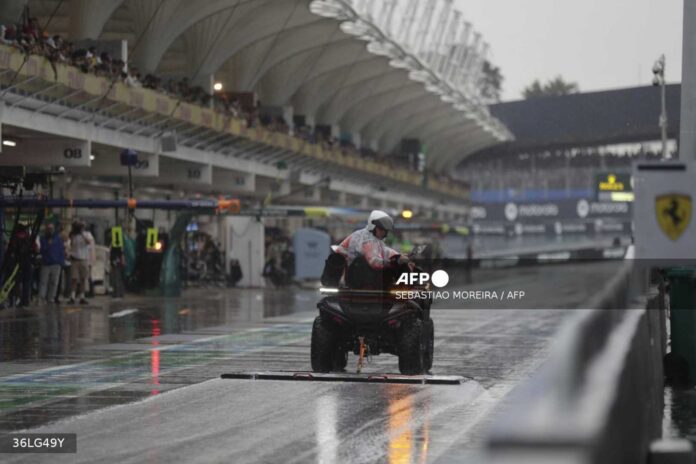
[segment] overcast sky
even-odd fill
[[[581,91],[600,90],[650,84],[652,79],[652,64],[664,52],[667,60],[667,82],[681,81],[682,0],[455,0],[456,6],[491,45],[491,61],[500,67],[505,78],[503,98],[507,100],[520,99],[523,88],[537,78],[544,81],[559,75],[579,84]]]

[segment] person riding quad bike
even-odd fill
[[[354,232],[335,247],[327,260],[322,279],[326,296],[317,305],[320,313],[313,324],[311,351],[312,369],[316,372],[343,371],[347,363],[347,353],[351,351],[360,356],[357,371],[361,370],[364,354],[376,355],[382,352],[392,353],[399,357],[399,369],[402,374],[412,375],[427,372],[432,365],[434,328],[430,313],[430,298],[401,298],[398,291],[423,290],[428,288],[395,288],[395,282],[403,272],[421,272],[409,257],[401,254],[385,245],[383,240],[393,228],[393,219],[386,213],[375,209],[369,216],[366,227]]]
[[[415,268],[414,263],[406,256],[402,255],[395,250],[387,246],[383,241],[393,229],[394,225],[393,219],[385,212],[378,210],[373,210],[369,216],[367,226],[352,233],[335,248],[334,252],[344,257],[348,271],[345,276],[346,284],[349,288],[360,289],[378,289],[389,285],[392,275],[400,266],[407,265],[411,271]]]

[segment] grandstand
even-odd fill
[[[660,96],[658,88],[647,86],[634,88],[576,94],[566,96],[539,98],[491,105],[491,113],[505,123],[515,135],[514,141],[479,151],[462,162],[458,169],[459,178],[471,184],[473,202],[504,201],[516,199],[542,199],[585,198],[593,195],[597,176],[608,171],[616,173],[629,173],[634,160],[656,160],[661,158],[660,129],[657,123],[660,106]],[[671,156],[677,153],[676,139],[679,133],[679,119],[680,85],[668,85],[667,90],[667,111],[669,115],[668,146]]]
[[[476,84],[488,47],[448,0],[385,2],[228,0],[214,2],[165,0],[91,2],[79,0],[11,1],[3,6],[0,63],[3,100],[3,136],[17,141],[50,135],[89,140],[92,159],[75,170],[81,178],[99,177],[114,164],[113,158],[120,149],[135,148],[147,158],[150,169],[140,182],[178,186],[193,179],[167,175],[177,171],[202,173],[192,180],[197,190],[263,196],[270,186],[285,195],[303,185],[317,187],[302,199],[310,202],[336,198],[355,205],[375,200],[398,207],[413,187],[427,185],[411,206],[440,208],[449,201],[450,213],[462,215],[466,188],[446,175],[451,167],[476,150],[512,139],[509,130],[489,113]],[[399,161],[404,139],[416,140],[421,148],[427,145],[427,179],[417,168]],[[42,116],[41,126],[27,122],[31,113]]]

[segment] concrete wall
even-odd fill
[[[665,341],[663,299],[655,289],[647,290],[647,271],[629,261],[609,285],[607,291],[597,295],[590,305],[593,309],[578,311],[561,330],[549,360],[535,376],[517,389],[491,430],[489,438],[490,461],[496,463],[521,462],[548,463],[621,463],[632,464],[647,462],[650,443],[660,437],[663,406],[663,372],[662,359]]]

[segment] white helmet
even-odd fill
[[[392,218],[385,212],[380,210],[373,210],[368,217],[367,230],[372,231],[378,226],[383,229],[387,231],[393,230],[394,223]]]

